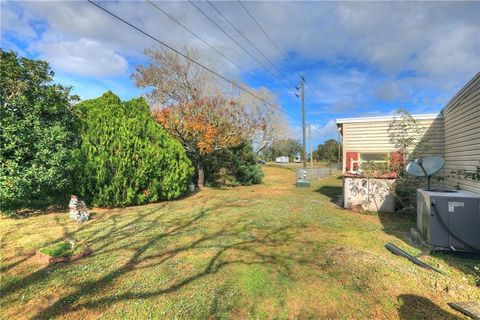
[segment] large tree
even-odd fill
[[[0,210],[4,211],[35,206],[51,204],[63,200],[72,187],[71,179],[74,168],[72,161],[72,150],[79,141],[76,129],[76,116],[73,103],[77,98],[70,93],[70,88],[53,83],[54,72],[50,68],[47,62],[18,57],[16,53],[0,50]]]
[[[138,87],[152,89],[147,95],[147,97],[152,107],[156,108],[171,105],[181,105],[200,100],[200,99],[218,94],[220,89],[219,84],[214,76],[203,68],[173,52],[155,47],[156,48],[146,49],[144,53],[151,62],[146,66],[139,65],[132,77],[135,83]],[[193,60],[199,60],[200,58],[198,51],[190,48],[185,48],[186,54]]]
[[[248,93],[242,91],[234,98],[236,102],[236,111],[238,114],[239,123],[242,127],[245,138],[251,142],[254,150],[258,154],[273,143],[285,139],[289,136],[290,131],[284,115],[279,108],[276,97],[268,90],[264,88],[259,90],[250,89],[255,95],[261,99],[254,97]]]
[[[141,98],[123,102],[110,91],[99,98],[85,101],[79,104],[78,108],[81,115],[81,128],[82,144],[78,151],[78,161],[81,165],[78,172],[78,188],[81,193],[88,201],[97,206],[122,206],[149,203],[176,198],[186,191],[193,172],[190,160],[188,159],[182,146],[152,119],[147,103]]]
[[[342,146],[337,141],[333,139],[329,139],[324,142],[324,144],[322,144],[318,145],[317,150],[317,155],[319,160],[321,160],[326,161],[330,163],[334,163],[341,160],[342,154]]]
[[[167,130],[181,142],[196,165],[198,174],[198,184],[201,188],[204,184],[204,159],[209,153],[225,148],[234,147],[244,140],[255,147],[257,151],[263,149],[274,141],[277,136],[287,133],[285,122],[275,106],[275,97],[266,90],[259,90],[247,89],[262,99],[241,92],[234,92],[235,85],[228,85],[194,63],[175,54],[161,49],[154,48],[144,51],[150,60],[149,65],[137,67],[136,73],[132,76],[137,86],[152,89],[147,96],[154,116]],[[202,60],[197,50],[186,48],[187,55],[194,60]],[[238,83],[239,87],[247,87],[243,84]]]
[[[235,126],[232,120],[234,116],[228,102],[220,98],[215,99],[205,99],[184,104],[173,105],[156,110],[153,114],[155,119],[165,127],[170,134],[177,138],[182,144],[190,157],[195,163],[198,176],[197,183],[199,187],[203,187],[205,182],[205,175],[204,173],[206,156],[218,150],[235,146],[241,143],[243,139],[241,127]]]
[[[302,153],[302,146],[300,142],[296,140],[292,139],[283,139],[274,142],[269,146],[264,149],[261,154],[265,159],[270,161],[274,161],[276,157],[287,156],[291,159],[293,159],[297,153]]]

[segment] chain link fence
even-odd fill
[[[326,168],[317,168],[297,169],[296,172],[296,179],[298,180],[300,179],[308,181],[316,180],[330,175],[340,174],[342,172],[341,171],[333,167],[334,168],[330,167]]]

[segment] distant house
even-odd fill
[[[288,163],[289,161],[289,157],[285,156],[280,156],[282,157],[277,157],[276,159],[276,163]]]
[[[480,182],[460,177],[452,173],[452,170],[462,170],[475,171],[480,164],[480,72],[451,99],[439,114],[418,114],[413,116],[421,126],[421,134],[425,139],[426,149],[422,156],[439,155],[445,159],[445,165],[442,171],[437,174],[443,178],[437,185],[447,188],[458,188],[480,193]],[[366,163],[388,168],[392,161],[402,161],[399,154],[394,145],[390,142],[388,129],[391,122],[396,119],[394,116],[370,117],[337,119],[337,125],[343,137],[343,160],[342,169],[344,178],[343,189],[344,206],[348,208],[360,204],[367,210],[392,212],[396,209],[393,197],[388,191],[388,186],[394,182],[396,177],[394,173],[382,175],[374,179],[380,179],[385,188],[380,189],[370,189],[369,183],[362,174],[363,169]]]

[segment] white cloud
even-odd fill
[[[317,2],[280,2],[274,4],[270,2],[247,2],[246,6],[285,52],[295,53],[299,56],[339,63],[345,59],[355,59],[360,62],[373,64],[384,71],[393,73],[414,67],[417,72],[434,72],[446,65],[448,70],[465,70],[469,65],[465,58],[478,58],[478,52],[472,51],[478,43],[479,22],[477,16],[480,9],[480,3],[441,3],[357,2],[339,3]],[[61,2],[40,1],[20,3],[29,14],[46,20],[51,31],[70,35],[75,39],[85,38],[98,41],[106,46],[130,55],[140,55],[144,48],[151,45],[152,41],[88,3],[75,1]],[[132,22],[153,35],[179,48],[189,44],[197,44],[207,56],[219,61],[222,68],[232,69],[228,63],[148,3],[135,1],[131,2],[102,2],[101,5]],[[258,64],[248,56],[188,2],[159,2],[157,4],[227,55],[251,70],[259,68]],[[263,52],[275,63],[281,63],[283,58],[236,2],[214,2],[215,6],[233,23]],[[269,64],[247,43],[206,2],[195,3],[246,48],[256,55],[265,64]],[[23,17],[21,23],[8,23],[12,25],[25,26]]]
[[[22,13],[15,11],[11,8],[4,6],[2,1],[1,8],[1,28],[2,32],[8,32],[12,33],[17,36],[23,38],[32,38],[36,36],[36,33],[32,26],[28,22],[32,17],[27,13]]]
[[[477,26],[459,25],[452,29],[444,33],[429,45],[418,58],[415,65],[416,69],[428,72],[429,74],[437,76],[448,76],[471,72],[475,70],[480,70],[480,22]]]
[[[480,22],[479,18],[480,2],[244,2],[246,6],[283,51],[289,54],[297,68],[288,70],[289,79],[298,82],[297,75],[301,72],[318,93],[314,95],[307,93],[308,101],[327,105],[328,111],[353,111],[369,97],[395,102],[400,100],[423,101],[425,92],[441,92],[450,97],[480,69]],[[24,38],[34,37],[34,31],[31,26],[43,20],[42,32],[55,35],[58,45],[42,34],[30,47],[40,51],[41,55],[49,60],[55,68],[63,68],[70,73],[87,74],[118,74],[124,71],[124,61],[143,59],[143,49],[155,43],[87,2],[73,1],[54,2],[48,1],[29,2],[2,2],[2,31],[6,31],[7,21],[9,30]],[[237,76],[242,73],[145,1],[117,2],[105,1],[100,4],[155,36],[181,50],[186,45],[197,45],[206,61],[213,62],[226,76]],[[156,1],[157,4],[241,66],[257,74],[261,67],[187,2],[172,2]],[[215,6],[251,40],[274,64],[287,68],[288,64],[236,2],[214,2]],[[266,61],[247,43],[205,2],[196,2],[199,7],[268,66]],[[278,90],[287,91],[278,84],[289,82],[277,78]],[[66,58],[55,50],[71,55]],[[99,68],[98,60],[105,63]],[[325,64],[331,68],[325,72]],[[403,73],[410,73],[407,79]],[[83,63],[75,65],[75,60]]]
[[[98,41],[81,38],[75,41],[61,41],[39,42],[29,48],[40,53],[40,58],[50,62],[55,69],[72,74],[84,76],[109,77],[114,76],[125,75],[128,69],[128,63],[125,58],[115,52],[111,49],[105,47]]]
[[[387,82],[382,84],[377,88],[375,95],[376,93],[377,98],[383,101],[402,101],[406,98],[406,94],[401,87],[398,82]]]
[[[367,96],[366,88],[372,84],[368,81],[368,75],[354,68],[340,71],[336,70],[325,70],[312,75],[306,89],[307,97],[307,113],[319,115],[327,113],[332,114],[336,114],[345,113],[356,109],[360,101]],[[312,105],[320,105],[322,107],[313,107]]]
[[[323,140],[327,140],[332,138],[336,138],[338,134],[338,130],[337,127],[336,122],[333,118],[327,122],[327,123],[323,125],[317,124],[313,124],[311,125],[312,135],[313,138],[319,138]]]
[[[323,124],[317,124],[313,123],[309,126],[311,126],[312,139],[319,141],[324,141],[330,139],[337,139],[338,135],[338,131],[335,119],[327,120],[327,123]],[[302,140],[302,126],[296,126],[292,132],[292,139]],[[306,127],[306,135],[308,140],[308,127]]]

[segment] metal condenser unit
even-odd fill
[[[439,190],[417,189],[417,227],[422,236],[434,250],[451,250],[458,251],[479,252],[480,244],[480,194],[461,190],[457,191],[449,190]]]

